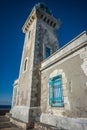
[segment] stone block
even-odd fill
[[[29,107],[25,106],[16,106],[11,109],[12,117],[25,122],[27,123],[29,119]]]
[[[58,127],[68,130],[87,130],[87,118],[83,119],[85,118],[81,119],[83,118],[79,118],[75,119],[77,118],[62,117],[52,115],[46,114],[43,113],[40,118],[40,121],[43,123],[51,125],[52,124],[54,126],[60,128]]]
[[[87,130],[87,123],[83,125],[83,130]]]

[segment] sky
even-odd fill
[[[34,5],[39,2],[44,2],[52,11],[53,15],[57,18],[61,20],[61,26],[59,30],[58,31],[58,35],[60,47],[61,47],[85,30],[87,31],[87,0],[0,0],[0,104],[11,104],[13,88],[14,79],[15,80],[18,78],[19,74],[20,65],[23,47],[24,41],[24,36],[25,36],[22,31],[22,27],[31,11]]]

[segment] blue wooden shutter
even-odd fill
[[[63,100],[62,87],[62,78],[60,76],[57,80],[57,84],[56,88],[57,86],[57,91],[58,93],[57,98],[56,105],[61,106],[63,106]]]
[[[62,88],[62,77],[60,76],[55,76],[55,77],[50,79],[49,82],[49,105],[54,106],[58,106],[62,107],[64,105],[63,102]]]

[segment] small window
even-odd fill
[[[53,25],[54,29],[56,25],[56,24],[55,22]]]
[[[34,16],[32,16],[33,21],[34,20]]]
[[[51,54],[51,49],[48,47],[46,47],[46,58],[50,56]]]
[[[46,17],[45,16],[44,21],[46,21]]]
[[[28,38],[29,40],[31,33],[31,31],[29,31]]]
[[[62,88],[62,77],[63,76],[59,75],[54,77],[49,79],[49,105],[52,106],[59,107],[63,107],[64,105],[63,101]]]
[[[41,18],[43,18],[43,15],[41,15]]]
[[[53,22],[52,20],[50,23],[51,27],[53,23]]]
[[[49,25],[50,20],[48,18],[47,22]]]
[[[26,58],[24,65],[24,71],[26,71],[27,67],[27,60]]]
[[[27,31],[27,28],[25,28],[25,31]]]

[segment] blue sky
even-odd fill
[[[85,30],[87,30],[87,0],[0,0],[0,104],[10,104],[11,102],[13,86],[12,85],[14,81],[14,80],[18,78],[20,65],[23,47],[24,41],[24,35],[22,32],[22,27],[30,12],[35,4],[35,3],[42,2],[43,2],[52,10],[53,14],[55,17],[60,19],[62,23],[61,27],[58,32],[60,47],[62,46],[71,40],[79,34]]]

